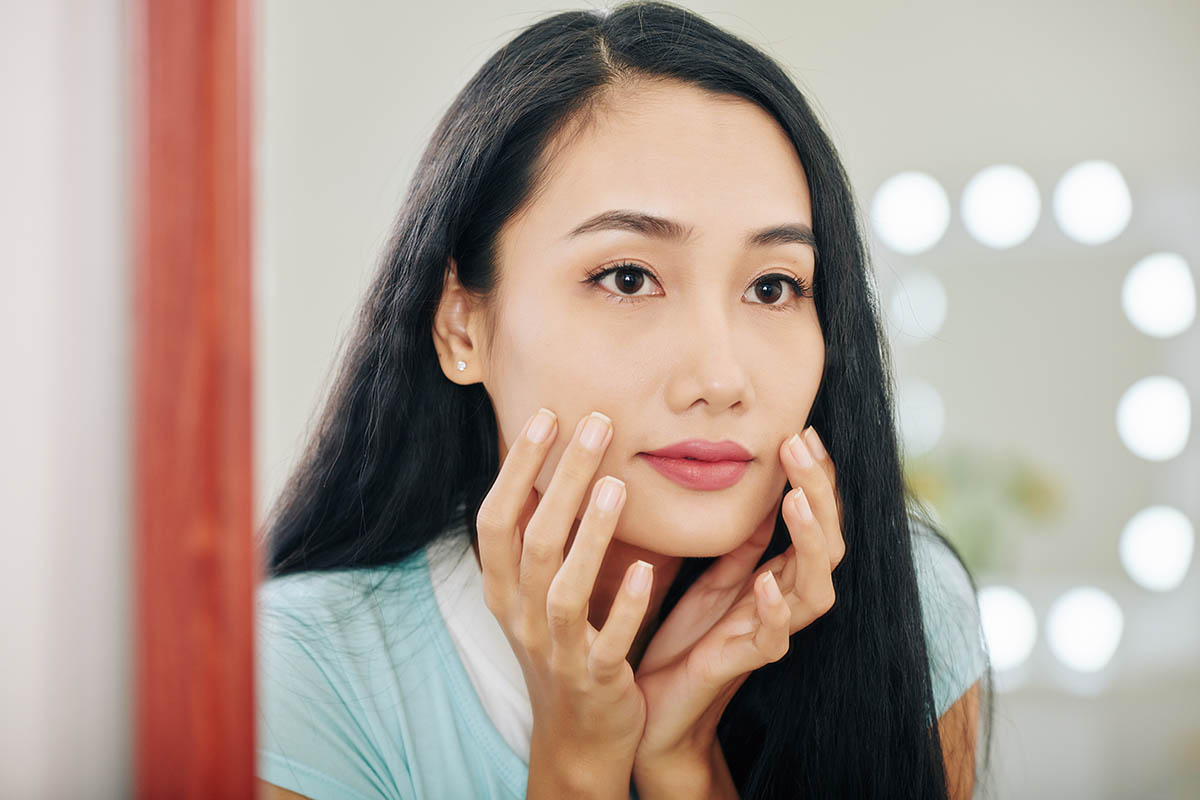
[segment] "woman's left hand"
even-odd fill
[[[712,564],[684,594],[649,643],[634,675],[647,703],[645,728],[635,758],[633,778],[655,783],[663,770],[711,768],[716,746],[717,723],[735,693],[751,672],[786,655],[791,635],[828,611],[835,600],[831,571],[842,561],[845,550],[835,469],[811,426],[803,436],[792,437],[780,445],[779,456],[792,489],[782,497],[783,515],[794,544],[764,564],[756,578],[750,577],[772,537],[775,515],[771,515],[747,541]]]

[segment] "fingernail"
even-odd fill
[[[823,460],[827,457],[827,453],[815,429],[810,426],[806,432],[807,440],[812,451],[818,459]]]
[[[644,561],[638,560],[635,565],[630,582],[630,589],[635,593],[640,594],[645,592],[649,588],[651,575],[651,565]]]
[[[800,434],[794,434],[789,441],[789,447],[795,460],[803,467],[810,467],[813,463],[811,455],[807,447],[801,439]]]
[[[555,417],[553,412],[545,408],[541,408],[535,416],[530,425],[527,431],[527,438],[534,443],[539,443],[545,440],[549,434],[554,423]]]
[[[601,510],[610,511],[615,508],[620,497],[621,492],[624,485],[622,481],[612,476],[606,476],[603,480],[597,498],[597,505]]]
[[[603,442],[608,430],[610,420],[604,415],[594,411],[586,424],[581,436],[581,442],[588,450],[598,450]]]
[[[802,519],[810,522],[813,518],[813,514],[805,492],[802,488],[796,487],[792,502],[795,509]]]
[[[768,599],[773,602],[777,602],[782,600],[781,591],[774,577],[773,571],[768,570],[760,577],[759,582]]]

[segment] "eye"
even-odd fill
[[[794,278],[789,275],[776,273],[757,278],[753,285],[747,290],[747,294],[754,292],[756,297],[762,297],[766,299],[760,304],[782,309],[795,304],[791,301],[785,302],[774,302],[780,295],[782,288],[769,288],[779,284],[788,285],[793,295],[792,300],[798,302],[800,298],[812,297],[811,291],[806,281],[802,278]],[[766,293],[761,290],[768,286]]]
[[[610,275],[615,275],[615,285],[611,288],[605,285],[616,303],[627,302],[651,295],[623,294],[627,291],[635,293],[645,284],[647,278],[657,281],[649,271],[637,265],[630,263],[622,263],[598,270],[588,274],[583,282],[599,285]]]

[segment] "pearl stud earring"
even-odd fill
[[[464,371],[467,365],[465,361],[459,360],[456,366],[459,371]]]

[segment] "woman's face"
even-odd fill
[[[555,152],[543,192],[504,227],[500,237],[496,340],[482,358],[483,381],[498,418],[502,454],[540,405],[558,414],[559,432],[535,487],[543,494],[580,418],[597,409],[613,419],[613,436],[593,482],[611,473],[625,482],[628,496],[614,538],[668,556],[711,556],[731,551],[776,511],[787,480],[778,458],[779,444],[805,425],[824,367],[824,343],[813,301],[773,274],[797,278],[812,292],[816,253],[793,233],[747,243],[755,233],[785,225],[812,229],[812,209],[805,171],[786,135],[770,115],[752,103],[674,83],[621,90],[585,133]],[[664,476],[639,454],[692,438],[738,443],[753,457],[739,480],[725,489],[696,489]],[[583,224],[614,210],[670,220],[689,234],[681,239],[654,225],[590,223],[586,232],[572,233]],[[654,277],[623,269],[590,284],[587,275],[618,264],[641,267]]]

